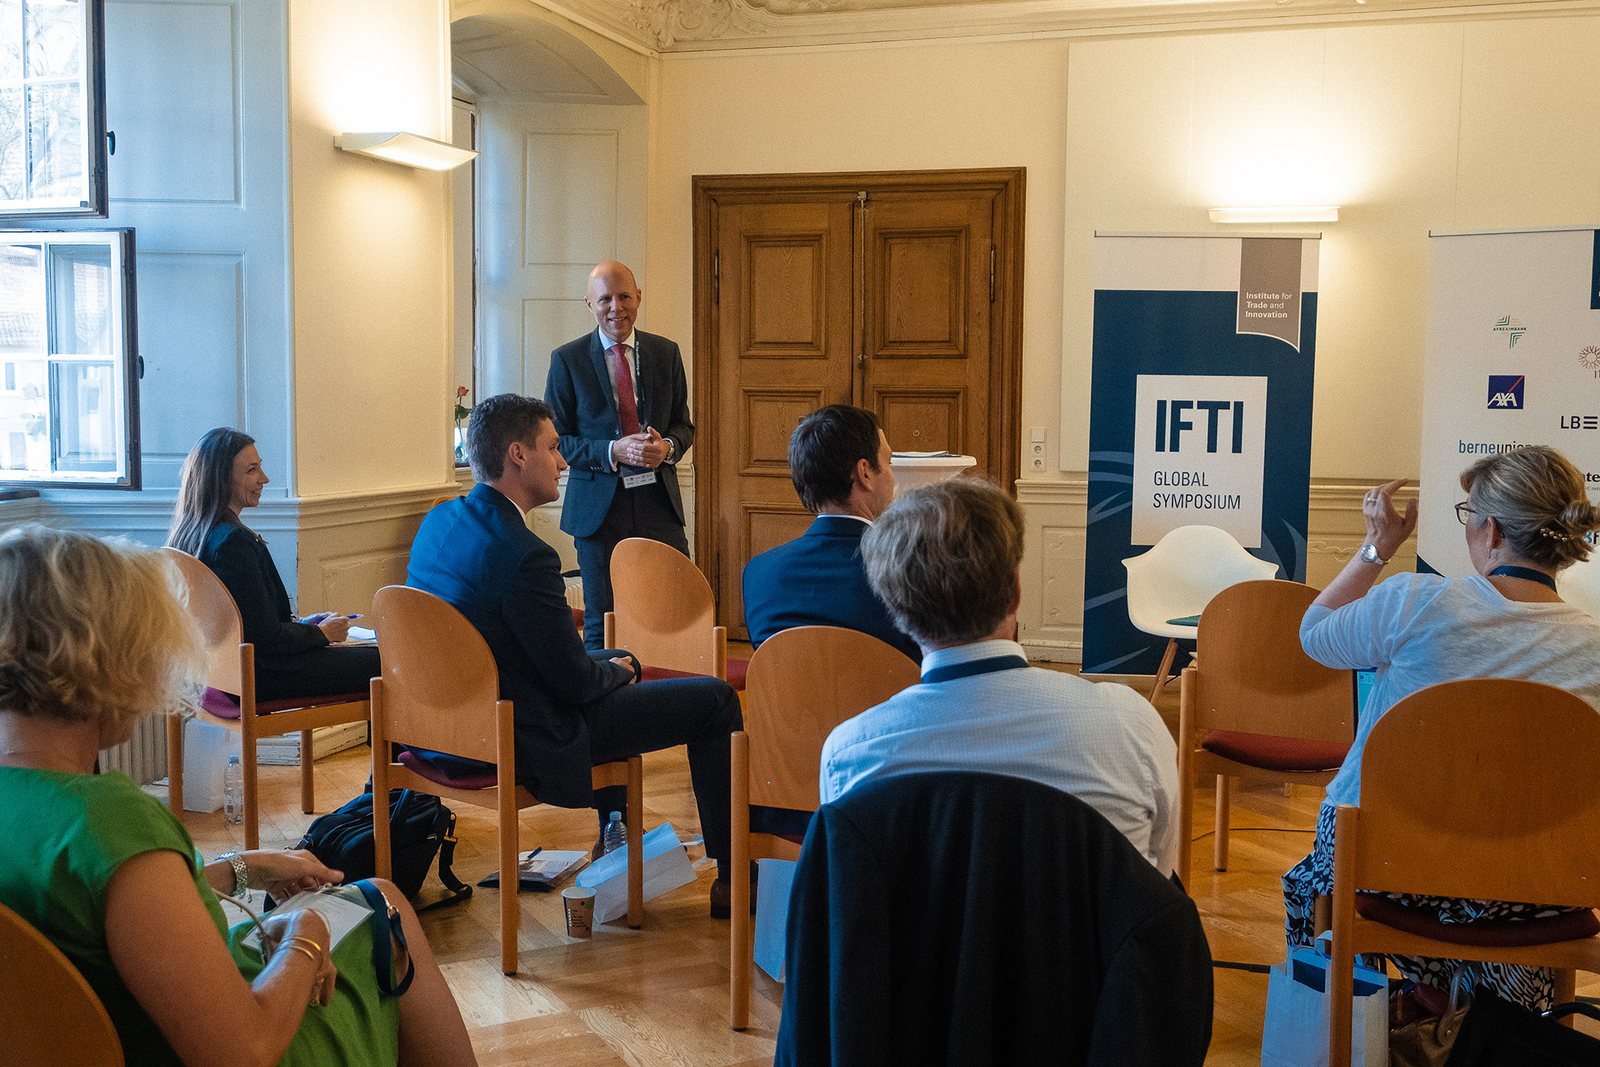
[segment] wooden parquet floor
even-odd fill
[[[647,903],[644,928],[630,931],[622,921],[599,926],[589,941],[567,939],[558,895],[521,893],[520,974],[508,979],[499,970],[498,893],[480,889],[469,902],[426,913],[421,918],[463,1011],[482,1065],[576,1067],[770,1067],[783,988],[754,967],[751,1026],[742,1034],[728,1030],[728,922],[709,919],[706,898],[715,867],[705,864],[696,882]],[[1259,787],[1234,791],[1229,871],[1210,871],[1212,807],[1210,788],[1197,792],[1195,896],[1216,960],[1270,965],[1284,958],[1280,875],[1309,850],[1321,790]],[[1258,1065],[1267,976],[1219,967],[1215,972],[1215,1022],[1208,1067]],[[646,829],[669,820],[686,838],[700,830],[682,748],[644,757]],[[291,847],[313,817],[299,812],[297,768],[261,768],[262,848]],[[543,807],[521,813],[522,848],[588,849],[598,833],[594,813]],[[458,807],[457,876],[475,882],[496,866],[494,820],[487,810]],[[369,773],[370,750],[362,746],[317,763],[317,813],[331,810],[360,791]],[[188,813],[184,820],[205,856],[242,846],[242,828],[226,826],[220,814]],[[1157,702],[1170,727],[1176,727],[1177,687],[1174,683]],[[1579,994],[1600,995],[1600,978],[1580,974]],[[443,895],[434,875],[418,900]],[[1600,1027],[1583,1020],[1580,1027],[1599,1034]]]

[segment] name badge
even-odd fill
[[[653,484],[657,481],[657,474],[653,469],[642,473],[626,476],[622,480],[625,488],[631,489]]]

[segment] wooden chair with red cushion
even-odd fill
[[[410,788],[453,802],[490,808],[498,813],[502,965],[504,974],[516,974],[520,910],[518,904],[519,811],[542,803],[516,781],[513,702],[499,698],[498,668],[482,635],[448,602],[432,594],[399,585],[380,588],[372,604],[381,657],[381,674],[371,682],[374,797],[387,797],[391,788]],[[642,760],[636,756],[594,767],[593,788],[627,785],[628,923],[636,928],[642,924],[643,878]],[[481,775],[452,779],[406,750],[394,762],[382,757],[395,745],[410,746],[481,761],[490,767]],[[374,804],[375,872],[386,879],[391,869],[388,805]]]
[[[749,861],[763,858],[798,860],[802,840],[750,830],[750,805],[811,812],[820,805],[820,757],[824,742],[837,725],[882,702],[920,680],[920,665],[881,640],[861,632],[830,626],[803,626],[782,631],[766,640],[751,659],[743,730],[731,734],[731,773],[732,849],[730,1026],[743,1031],[748,1022],[752,954]]]
[[[749,660],[727,657],[727,629],[715,624],[715,604],[709,583],[693,561],[669,545],[643,538],[629,538],[616,545],[610,563],[614,607],[605,617],[605,646],[632,651],[643,667],[643,681],[711,675],[726,681],[737,691],[743,692]]]
[[[1576,969],[1600,973],[1600,849],[1600,713],[1572,693],[1536,683],[1509,679],[1473,679],[1430,686],[1399,701],[1375,724],[1363,748],[1360,805],[1340,805],[1336,813],[1331,955],[1330,1066],[1350,1064],[1352,967],[1355,954],[1372,952],[1557,968],[1556,1002],[1573,1000]],[[1541,919],[1440,923],[1424,910],[1401,906],[1383,893],[1521,902],[1581,909]]]
[[[1200,775],[1216,775],[1214,868],[1226,871],[1231,779],[1327,786],[1353,743],[1355,717],[1353,672],[1325,667],[1306,656],[1299,639],[1300,622],[1319,591],[1300,584],[1276,579],[1241,582],[1218,593],[1203,610],[1198,627],[1196,663],[1182,672],[1178,750],[1180,781],[1180,851],[1177,873],[1190,885],[1194,792]]]
[[[362,692],[261,702],[255,700],[254,645],[242,641],[242,622],[236,603],[219,578],[200,560],[170,547],[162,550],[175,562],[187,585],[185,605],[198,624],[208,650],[206,692],[195,718],[240,734],[245,848],[259,848],[259,814],[256,739],[299,732],[302,812],[314,812],[313,730],[326,726],[364,721],[369,717],[368,693]],[[181,818],[183,809],[183,717],[168,715],[169,808]]]

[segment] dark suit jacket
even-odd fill
[[[1104,817],[1077,798],[1035,782],[988,773],[902,775],[862,785],[815,812],[795,875],[787,925],[787,970],[775,1067],[956,1067],[1055,1067],[1066,1064],[1099,1067],[1200,1067],[1212,1033],[1213,979],[1209,945],[1193,901],[1149,863]]]
[[[486,640],[498,667],[501,698],[514,701],[517,779],[543,802],[566,807],[585,807],[592,803],[590,737],[580,709],[632,680],[633,671],[586,655],[566,601],[559,554],[528,529],[516,505],[498,491],[480,483],[465,497],[434,507],[425,518],[411,548],[406,585],[440,596],[459,610]]]
[[[220,578],[232,595],[241,615],[243,641],[254,644],[258,662],[292,656],[329,645],[328,638],[318,626],[297,621],[292,614],[288,594],[264,541],[247,527],[233,523],[223,523],[213,528],[197,557]],[[274,665],[291,670],[294,662],[285,661]]]
[[[555,349],[552,355],[545,399],[554,411],[561,452],[570,467],[562,512],[560,529],[578,538],[594,535],[607,513],[622,476],[608,465],[611,442],[623,436],[615,396],[597,330]],[[681,524],[685,517],[674,465],[693,444],[694,428],[690,418],[685,372],[676,342],[636,330],[640,429],[650,425],[673,443],[672,458],[656,470]]]
[[[887,642],[920,664],[922,653],[915,642],[896,627],[887,610],[868,584],[859,548],[867,524],[850,517],[818,515],[804,535],[750,559],[742,578],[744,614],[753,647],[785,628],[807,625],[831,625],[859,631]]]

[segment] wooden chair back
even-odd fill
[[[868,634],[832,626],[806,626],[784,630],[762,643],[750,662],[744,713],[745,729],[750,738],[750,804],[813,811],[820,805],[818,778],[822,745],[838,724],[884,701],[920,679],[920,666],[895,648]]]
[[[628,538],[616,545],[610,563],[614,620],[613,646],[630,650],[644,665],[725,678],[726,665],[718,662],[718,643],[715,639],[715,605],[709,583],[691,559],[670,546],[644,538]],[[721,644],[721,655],[725,657],[725,644]]]
[[[1600,908],[1600,768],[1600,712],[1570,692],[1533,682],[1507,679],[1475,679],[1433,685],[1407,697],[1389,709],[1375,725],[1363,749],[1358,844],[1352,857],[1354,885],[1358,889]]]
[[[381,730],[386,740],[494,763],[498,753],[496,704],[499,699],[498,671],[492,654],[480,633],[456,608],[434,594],[402,586],[387,586],[379,590],[373,600],[374,627],[378,636],[383,686]]]
[[[1219,592],[1200,614],[1192,711],[1197,732],[1215,729],[1350,744],[1354,733],[1353,673],[1318,664],[1305,653],[1298,638],[1301,620],[1319,591],[1302,584],[1279,580],[1258,580],[1238,583]]]
[[[20,1067],[72,1064],[76,1067],[122,1067],[125,1061],[119,1037],[104,1006],[75,965],[40,932],[10,909],[0,905],[0,1030],[6,1050],[5,1062]]]
[[[240,696],[245,693],[245,679],[241,668],[242,660],[239,647],[243,642],[241,617],[232,595],[212,570],[197,558],[173,548],[163,548],[163,553],[174,563],[184,580],[187,591],[182,598],[189,612],[199,625],[207,651],[207,686]],[[253,689],[253,675],[249,680]]]

